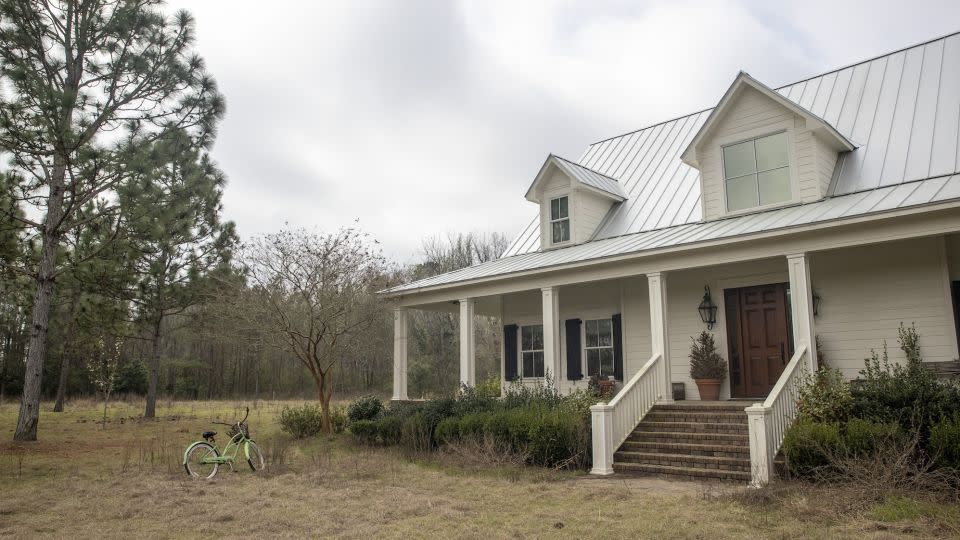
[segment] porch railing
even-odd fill
[[[797,398],[798,384],[802,378],[810,369],[809,353],[807,345],[801,345],[788,363],[773,389],[763,403],[757,403],[744,409],[748,416],[752,479],[751,485],[760,486],[767,484],[772,476],[775,456],[781,448],[786,430],[791,426],[796,416],[798,407]]]
[[[591,407],[593,466],[590,474],[603,475],[613,474],[613,455],[617,448],[622,444],[644,416],[662,396],[664,370],[662,366],[662,355],[658,354],[652,357],[623,387],[607,404],[600,403]]]

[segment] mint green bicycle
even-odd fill
[[[184,454],[183,464],[187,474],[194,478],[205,479],[212,479],[217,473],[221,465],[228,464],[232,470],[242,449],[242,457],[254,472],[259,472],[265,469],[265,462],[263,454],[258,445],[252,440],[246,420],[249,415],[249,408],[247,407],[244,419],[234,424],[219,422],[212,423],[230,427],[228,434],[230,439],[221,452],[215,442],[216,431],[207,431],[202,434],[203,440],[194,442],[188,446]]]

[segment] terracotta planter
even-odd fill
[[[696,379],[695,381],[697,385],[701,400],[706,401],[717,401],[719,397],[721,383],[721,379]]]

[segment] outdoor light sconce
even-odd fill
[[[717,306],[712,300],[709,286],[708,285],[704,287],[704,294],[703,299],[699,305],[698,309],[702,322],[707,325],[708,330],[712,330],[712,329],[716,322]]]
[[[814,317],[819,316],[820,309],[821,303],[821,297],[814,288],[812,296],[813,307]]]

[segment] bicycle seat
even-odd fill
[[[204,431],[202,435],[203,438],[206,439],[214,437],[217,433],[214,431]]]

